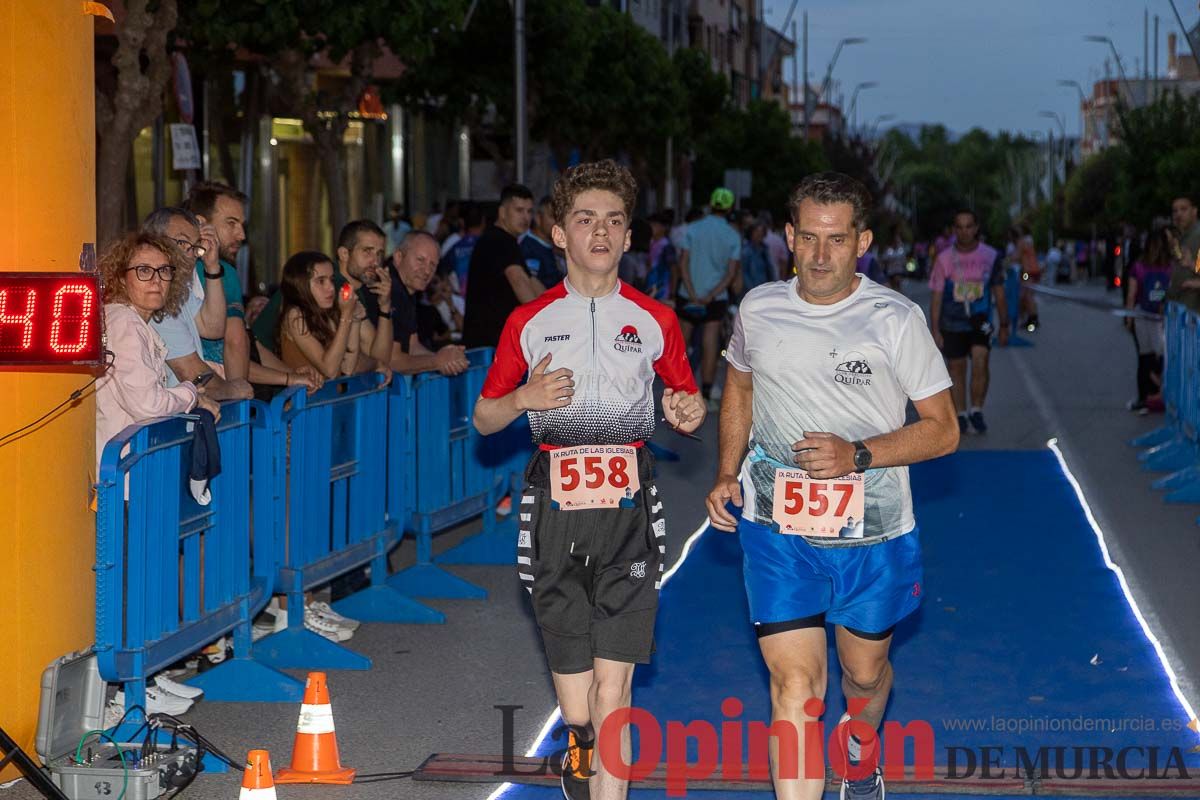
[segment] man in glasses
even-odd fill
[[[262,363],[249,363],[249,380],[229,377],[220,364],[204,360],[204,340],[222,340],[226,335],[228,315],[224,280],[212,280],[202,283],[198,272],[192,272],[188,299],[177,316],[167,316],[160,322],[151,323],[167,345],[168,385],[190,380],[209,371],[215,373],[206,388],[206,394],[218,400],[234,400],[253,397],[252,383],[277,386],[304,385],[312,391],[321,385],[312,373],[292,370],[270,352],[260,353]],[[167,207],[152,212],[143,223],[143,230],[162,234],[173,241],[190,258],[200,263],[205,271],[219,271],[219,247],[217,234],[212,224],[202,222],[188,210],[176,207]]]
[[[223,282],[211,281],[207,287],[202,284],[198,275],[194,273],[190,276],[176,276],[180,279],[191,278],[189,295],[178,315],[164,317],[160,322],[150,322],[167,346],[168,386],[191,380],[204,373],[215,371],[203,358],[203,339],[223,339],[226,327],[226,299]],[[177,207],[165,207],[152,212],[142,224],[142,230],[164,235],[174,241],[190,258],[207,261],[217,259],[216,235],[210,224],[202,225],[191,211]],[[243,379],[227,381],[217,373],[206,387],[206,394],[214,399],[225,400],[248,398],[253,394],[249,383]]]

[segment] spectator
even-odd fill
[[[533,196],[528,188],[515,184],[505,187],[501,192],[498,219],[479,239],[470,258],[466,292],[466,308],[463,341],[467,348],[496,346],[503,326],[509,315],[517,306],[531,301],[544,291],[544,287],[529,273],[516,239],[528,230],[532,216]]]
[[[664,211],[650,217],[651,233],[651,243],[649,253],[650,268],[647,278],[646,294],[656,300],[669,304],[674,293],[678,275],[678,263],[677,252],[669,237],[670,227],[673,220],[673,211]]]
[[[768,248],[765,242],[766,227],[761,221],[750,222],[742,247],[741,272],[742,285],[740,295],[758,286],[778,279]]]
[[[444,346],[435,353],[420,342],[419,332],[417,295],[426,289],[438,265],[438,248],[435,238],[423,231],[413,231],[405,238],[400,249],[393,256],[392,265],[395,275],[392,286],[394,338],[390,352],[390,366],[396,373],[409,374],[435,370],[445,375],[460,375],[469,366],[463,347],[455,345]]]
[[[674,223],[674,212],[672,212],[672,226],[669,235],[677,253],[681,253],[684,248],[687,228],[694,222],[704,217],[703,211],[697,208],[691,208],[685,215],[683,220],[677,224]]]
[[[652,235],[652,230],[648,222],[641,218],[635,218],[629,223],[630,241],[630,246],[622,255],[620,260],[618,274],[619,279],[640,291],[644,290],[650,267],[649,252]]]
[[[405,217],[403,204],[394,203],[391,207],[388,217],[383,226],[383,230],[387,239],[389,251],[396,249],[407,233],[413,229],[411,222]]]
[[[1172,221],[1179,234],[1179,242],[1181,249],[1184,263],[1191,265],[1195,262],[1200,251],[1200,220],[1198,220],[1198,211],[1194,198],[1189,194],[1183,194],[1176,197],[1172,202]]]
[[[541,199],[535,211],[530,229],[520,241],[521,251],[525,258],[525,262],[531,273],[535,275],[545,288],[549,288],[562,280],[563,274],[559,269],[551,234],[554,222],[550,196],[546,195]]]
[[[1172,232],[1163,228],[1152,233],[1147,243],[1144,256],[1130,267],[1126,292],[1125,307],[1131,310],[1136,309],[1149,314],[1162,315],[1165,311],[1165,300],[1171,275],[1173,240]],[[1129,409],[1141,414],[1151,411],[1150,404],[1161,392],[1163,357],[1165,347],[1164,324],[1161,318],[1156,320],[1139,317],[1126,317],[1125,325],[1133,335],[1138,356],[1136,377],[1137,385],[1137,398],[1127,405]]]
[[[448,271],[456,293],[465,296],[470,265],[474,250],[484,230],[486,221],[481,208],[475,204],[470,204],[466,210],[462,221],[463,233],[451,233],[441,247],[441,256],[447,266],[442,271]]]
[[[218,338],[224,335],[227,316],[223,281],[213,279],[206,290],[197,273],[193,272],[188,296],[179,314],[166,316],[159,322],[151,323],[167,345],[168,386],[191,379],[204,372],[214,373],[205,387],[206,395],[217,400],[245,399],[254,396],[268,400],[273,392],[251,387],[283,387],[303,384],[310,392],[318,389],[323,381],[311,368],[293,371],[271,353],[261,352],[250,334],[249,383],[245,379],[225,380],[223,364],[204,361],[201,357],[203,346],[202,333],[210,331]],[[193,213],[181,208],[164,208],[151,213],[143,224],[143,230],[166,234],[190,258],[200,258],[203,271],[219,274],[217,238],[211,224],[200,225]]]
[[[114,360],[96,382],[96,443],[97,475],[103,450],[108,441],[127,426],[158,417],[190,411],[198,405],[220,418],[219,406],[190,380],[167,388],[166,346],[150,323],[180,312],[186,300],[193,267],[191,261],[168,237],[141,231],[129,235],[112,246],[100,260],[99,269],[104,289],[106,340]]]
[[[370,220],[362,219],[349,222],[339,232],[337,252],[337,268],[334,278],[336,289],[344,281],[351,287],[365,313],[359,327],[360,353],[370,362],[357,365],[356,372],[389,364],[396,330],[395,319],[396,308],[393,296],[394,283],[390,270],[383,267],[387,243],[384,232]],[[409,234],[399,241],[404,242]]]
[[[426,289],[424,297],[418,307],[418,339],[429,351],[437,351],[447,345],[460,343],[462,334],[464,302],[462,297],[454,294],[446,276],[435,271]]]
[[[440,204],[436,202],[432,205],[430,212],[425,221],[424,230],[431,234],[436,234],[441,223],[445,215],[442,213]],[[389,249],[394,250],[398,248],[402,238],[396,241],[394,245]],[[449,210],[449,206],[447,206],[447,211]],[[391,243],[389,237],[389,245]]]
[[[190,190],[184,207],[195,215],[201,225],[211,224],[216,235],[219,259],[214,271],[203,260],[197,261],[196,268],[206,289],[209,281],[220,280],[224,289],[226,305],[226,318],[224,336],[214,339],[203,339],[203,357],[205,361],[222,364],[226,381],[249,378],[250,350],[249,337],[245,328],[242,289],[234,264],[238,252],[246,239],[244,226],[246,197],[243,193],[224,184],[215,182],[200,182]]]
[[[277,337],[281,347],[280,355],[285,363],[294,368],[310,364],[328,379],[353,374],[358,366],[359,340],[359,324],[365,317],[365,312],[354,293],[336,290],[333,280],[334,271],[332,260],[322,252],[304,251],[294,255],[285,263],[280,286],[282,304]]]
[[[216,340],[224,338],[226,327],[226,304],[223,281],[214,280],[210,291],[206,292],[200,276],[189,266],[187,273],[178,275],[182,301],[177,312],[158,315],[149,322],[166,346],[166,387],[173,387],[208,372],[215,373],[206,386],[206,394],[217,400],[231,400],[249,398],[253,393],[250,384],[244,379],[225,381],[223,368],[204,361],[202,336]],[[164,237],[172,241],[189,264],[197,260],[205,271],[219,274],[218,247],[215,229],[208,223],[201,225],[195,215],[183,208],[167,207],[152,212],[142,224],[142,231]]]
[[[893,233],[892,242],[885,250],[883,256],[884,272],[887,279],[888,286],[895,291],[901,291],[903,278],[906,273],[907,267],[908,248],[903,239],[901,232],[898,227]]]
[[[791,273],[791,257],[784,236],[777,230],[771,214],[764,211],[759,215],[759,220],[765,227],[766,232],[764,238],[774,269],[775,280],[788,279]]]
[[[688,226],[680,258],[681,285],[676,304],[684,341],[690,342],[694,326],[702,326],[701,390],[710,412],[718,410],[718,406],[711,393],[716,371],[720,330],[728,309],[728,288],[737,274],[741,255],[741,239],[725,217],[735,201],[732,192],[725,188],[716,188],[710,197],[711,213]]]
[[[887,280],[879,260],[876,256],[874,247],[866,251],[863,255],[857,258],[857,262],[856,271],[864,275],[871,280],[877,283],[886,285]]]

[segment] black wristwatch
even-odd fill
[[[223,278],[225,271],[224,265],[220,263],[218,272],[212,273],[208,272],[206,268],[203,272],[205,278],[210,279],[219,279]]]
[[[872,462],[873,455],[861,440],[852,442],[855,449],[854,457],[855,473],[863,473],[869,468]]]
[[[390,310],[386,312],[381,310],[378,314],[378,318],[385,318],[389,319],[389,320],[393,318],[393,312]]]

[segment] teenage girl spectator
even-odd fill
[[[1131,266],[1126,293],[1125,307],[1159,315],[1165,313],[1165,301],[1173,263],[1173,230],[1161,227],[1150,235],[1142,258]],[[1164,345],[1164,322],[1160,319],[1156,320],[1139,317],[1127,317],[1124,322],[1133,335],[1137,351],[1137,398],[1127,407],[1140,414],[1148,414],[1161,391]]]
[[[96,457],[98,466],[105,444],[125,427],[155,418],[186,412],[200,405],[219,419],[219,404],[206,397],[194,381],[186,381],[170,388],[166,387],[166,345],[149,323],[179,313],[188,296],[193,264],[171,239],[152,233],[132,233],[113,245],[102,257],[99,266],[104,288],[104,307],[107,345],[113,354],[113,361],[96,383]]]
[[[326,254],[313,251],[303,251],[292,256],[284,265],[280,286],[282,302],[277,339],[282,360],[293,369],[310,364],[328,379],[374,368],[389,361],[392,340],[390,314],[391,310],[390,279],[386,291],[379,292],[380,319],[373,336],[366,336],[360,330],[366,312],[355,293],[339,291],[334,286],[332,261]]]

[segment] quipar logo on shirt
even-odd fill
[[[834,378],[835,382],[851,386],[870,386],[872,371],[863,354],[852,350],[835,369]]]

